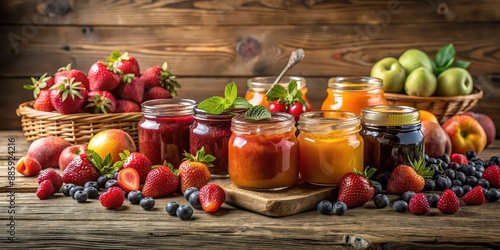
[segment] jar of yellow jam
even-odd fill
[[[286,113],[273,113],[272,118],[261,120],[246,120],[244,115],[239,115],[232,118],[231,130],[233,132],[229,140],[228,147],[228,171],[230,179],[234,185],[244,189],[261,190],[279,190],[284,189],[293,185],[297,182],[299,173],[298,160],[298,153],[299,149],[295,133],[296,130],[294,117]]]
[[[253,105],[261,105],[269,108],[271,103],[266,98],[266,94],[273,84],[276,79],[276,76],[264,76],[258,77],[251,78],[247,80],[247,91],[245,97],[246,100]],[[312,105],[309,101],[306,96],[308,90],[306,86],[306,81],[304,78],[295,76],[285,76],[277,83],[285,88],[288,88],[288,85],[291,80],[295,80],[297,83],[297,89],[302,92],[302,98],[308,105],[308,111],[314,110],[313,109]]]
[[[336,110],[352,112],[359,115],[364,107],[376,105],[384,105],[388,103],[384,96],[383,85],[382,81],[378,78],[366,77],[335,77],[329,79],[327,92],[327,96],[322,105],[321,110]]]
[[[359,133],[361,128],[359,116],[351,112],[335,111],[312,111],[303,113],[298,121],[300,133],[298,137],[299,145],[299,163],[300,175],[302,179],[312,184],[329,186],[339,184],[341,179],[346,173],[352,172],[356,169],[363,172],[363,157],[364,143],[362,138]]]

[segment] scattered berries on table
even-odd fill
[[[108,180],[105,184],[105,189],[108,189],[112,187],[118,187],[119,185],[117,180],[115,179],[112,179]]]
[[[83,191],[88,194],[88,198],[93,199],[98,197],[99,195],[98,190],[93,186],[88,186],[90,187],[85,187]]]
[[[135,190],[131,192],[129,192],[127,197],[130,203],[133,204],[139,204],[142,199],[144,198],[143,193],[139,190]]]
[[[456,194],[458,198],[460,198],[464,196],[464,191],[462,187],[460,186],[452,186],[450,189]]]
[[[61,187],[63,182],[61,176],[52,168],[47,168],[40,171],[40,172],[37,178],[37,180],[38,184],[39,184],[45,180],[49,180],[52,183],[54,192],[51,195],[57,192],[58,192]],[[70,182],[65,182],[68,183],[72,183]]]
[[[150,197],[144,197],[144,198],[140,200],[140,206],[145,210],[150,210],[154,207],[155,203],[155,202],[154,198]]]
[[[189,201],[189,197],[191,194],[192,193],[196,191],[197,193],[199,190],[199,189],[195,187],[189,187],[188,190],[187,188],[183,194],[184,198],[188,201]]]
[[[465,204],[470,205],[481,205],[485,203],[485,197],[483,193],[483,187],[479,186],[476,186],[470,191],[468,193],[464,195],[463,199],[462,199]]]
[[[342,215],[346,213],[348,209],[348,207],[344,202],[338,201],[333,204],[333,213],[336,215]]]
[[[176,216],[176,212],[180,205],[177,202],[173,201],[168,203],[167,202],[166,208],[166,212],[170,215]]]
[[[100,195],[99,200],[102,206],[103,206],[110,209],[114,209],[118,208],[122,206],[125,198],[122,190],[118,187],[110,187],[107,191]]]
[[[428,200],[430,207],[435,208],[437,208],[437,205],[440,198],[440,195],[438,194],[431,194],[428,196]]]
[[[36,192],[37,197],[42,200],[48,198],[54,194],[54,189],[53,185],[50,180],[43,180],[39,185]]]
[[[438,206],[437,206],[440,211],[446,214],[453,214],[459,211],[460,207],[460,201],[459,199],[453,191],[449,189],[447,189],[442,193],[440,198],[438,202]]]
[[[88,193],[86,193],[86,192],[82,190],[79,190],[75,192],[74,196],[73,196],[75,200],[76,200],[80,203],[86,202],[88,198]]]
[[[142,192],[145,197],[149,197],[156,198],[169,195],[178,189],[179,185],[179,176],[175,174],[175,171],[171,165],[157,165],[148,173]]]
[[[215,161],[215,157],[209,154],[205,155],[205,150],[203,146],[194,156],[187,152],[184,153],[185,157],[183,161],[179,167],[179,172],[180,184],[182,193],[184,193],[188,188],[193,187],[200,189],[207,184],[210,180],[210,172],[208,168],[212,166],[211,162]]]
[[[408,211],[408,203],[406,201],[402,200],[398,200],[393,203],[393,209],[397,212],[406,213],[404,212]]]
[[[90,181],[86,182],[83,186],[84,188],[89,187],[93,187],[98,190],[100,189],[99,185],[98,185],[97,181]]]
[[[426,196],[422,193],[416,193],[410,200],[408,205],[410,213],[417,215],[424,215],[429,213],[430,211],[430,206]]]
[[[425,161],[422,159],[416,160],[412,163],[412,166],[404,165],[400,165],[396,167],[392,173],[390,178],[386,187],[387,192],[393,194],[402,194],[407,191],[419,192],[422,191],[425,185],[425,179],[433,176],[434,172],[431,168],[427,167]]]
[[[409,203],[410,200],[416,193],[412,191],[406,191],[404,194],[403,192],[402,199],[408,203]]]
[[[374,203],[377,208],[384,208],[388,206],[389,204],[389,199],[386,195],[380,194],[379,194],[374,197]]]
[[[376,172],[376,169],[368,167],[362,173],[355,169],[355,172],[351,172],[344,175],[341,180],[339,187],[339,192],[338,201],[344,202],[348,208],[362,205],[372,199],[374,195],[374,188],[368,179]]]
[[[82,191],[84,190],[83,186],[76,186],[72,188],[71,188],[69,192],[69,196],[71,196],[74,200],[74,194],[78,191]]]
[[[332,213],[333,209],[333,205],[330,201],[326,200],[321,200],[317,205],[317,210],[322,214],[327,215],[331,213]]]
[[[105,176],[99,176],[97,180],[98,185],[99,189],[105,189],[106,182],[110,179],[109,177]]]
[[[200,203],[199,196],[199,191],[195,191],[191,193],[188,199],[188,201],[190,204],[192,206],[197,209],[201,209],[202,208]]]
[[[77,187],[74,184],[70,183],[66,184],[62,187],[62,193],[66,196],[70,196],[70,190],[75,187]]]
[[[193,214],[193,210],[190,206],[186,205],[182,205],[177,208],[176,213],[177,217],[181,219],[182,220],[189,220]]]
[[[212,213],[217,212],[225,201],[226,197],[225,191],[218,185],[213,183],[209,183],[201,188],[198,193],[199,197],[199,201],[203,210],[208,213]]]
[[[484,170],[482,177],[483,179],[487,180],[490,184],[490,186],[496,188],[500,188],[500,167],[496,165],[492,165],[494,166],[490,166]]]
[[[490,188],[486,193],[485,198],[490,202],[495,202],[499,200],[500,198],[500,191],[499,191],[496,189]]]

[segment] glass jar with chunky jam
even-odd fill
[[[253,105],[261,105],[269,108],[271,103],[266,98],[266,94],[273,84],[276,79],[276,76],[265,76],[261,77],[257,77],[248,79],[247,84],[247,91],[245,97],[246,100]],[[288,89],[288,85],[291,80],[295,80],[297,83],[297,89],[302,92],[302,98],[308,105],[308,109],[309,111],[313,110],[313,106],[309,101],[306,96],[308,90],[306,86],[306,80],[301,77],[292,76],[288,77],[283,77],[278,84]]]
[[[254,121],[246,120],[244,115],[235,116],[232,120],[232,125],[231,129],[233,133],[230,138],[229,142],[228,159],[229,157],[228,168],[229,176],[233,184],[241,188],[257,190],[277,190],[284,189],[293,185],[297,182],[299,172],[298,161],[298,153],[299,149],[295,134],[295,121],[292,115],[285,113],[273,113],[272,118]]]
[[[339,184],[341,179],[346,173],[352,172],[356,169],[363,172],[363,158],[364,144],[359,132],[361,129],[359,116],[351,112],[333,111],[312,111],[303,113],[298,121],[300,133],[298,137],[299,147],[299,163],[300,175],[302,179],[312,184],[329,186]]]
[[[177,168],[180,164],[183,158],[184,151],[188,152],[190,150],[189,145],[189,130],[191,125],[194,121],[193,114],[193,109],[197,103],[193,100],[185,99],[157,99],[143,102],[141,106],[143,115],[138,127],[139,141],[139,151],[147,157],[154,164],[163,164],[165,160]]]
[[[380,105],[382,106],[372,106],[364,108],[361,115],[362,125],[362,129],[360,133],[364,140],[364,167],[370,166],[377,169],[377,173],[375,178],[379,179],[388,172],[392,172],[394,168],[401,164],[405,164],[409,165],[414,161],[424,157],[424,137],[421,131],[421,126],[419,110],[412,107]]]
[[[376,105],[384,105],[388,103],[384,96],[383,85],[382,81],[378,78],[364,77],[335,77],[329,79],[327,92],[327,96],[322,105],[321,110],[336,110],[352,112],[359,115],[364,107]]]
[[[210,172],[213,177],[228,177],[228,142],[231,135],[231,119],[236,115],[243,113],[247,109],[226,109],[223,113],[215,115],[194,107],[194,122],[191,126],[190,131],[190,154],[195,155],[197,151],[204,147],[205,153],[213,155],[216,159],[212,162],[213,166],[209,168]]]

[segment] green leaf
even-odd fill
[[[222,113],[225,109],[224,102],[224,98],[217,96],[213,96],[215,97],[211,97],[201,102],[197,107],[211,114],[218,114]]]
[[[266,94],[267,101],[268,100],[273,101],[282,98],[286,98],[288,95],[288,91],[282,86],[278,84],[275,84]]]
[[[292,80],[289,82],[288,89],[289,94],[295,97],[300,91],[298,91],[297,86],[298,88],[296,80]]]
[[[225,88],[224,96],[228,103],[230,107],[236,98],[238,93],[237,86],[234,82],[230,82]]]
[[[271,118],[271,114],[269,110],[266,107],[258,105],[259,106],[254,106],[248,110],[245,114],[245,119],[250,120],[260,120],[267,119]],[[274,86],[278,86],[280,85],[276,85]]]
[[[447,65],[451,59],[453,62],[455,55],[455,50],[453,44],[449,44],[445,46],[444,46],[441,48],[440,49],[436,55],[436,60],[435,58],[436,66],[441,67],[443,67]]]
[[[253,105],[248,102],[245,98],[241,97],[236,97],[233,103],[232,103],[231,107],[236,108],[251,108]]]
[[[454,62],[452,66],[455,67],[464,68],[462,69],[467,69],[471,63],[466,61],[458,60]]]

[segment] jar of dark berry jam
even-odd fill
[[[189,143],[189,133],[190,127],[194,121],[193,114],[193,109],[197,103],[193,100],[187,99],[157,99],[143,102],[141,106],[143,115],[138,127],[139,141],[139,151],[151,160],[152,164],[163,164],[165,161],[177,168],[180,164],[183,158],[184,151],[188,152],[190,150]]]
[[[364,168],[370,166],[377,169],[377,174],[373,177],[379,180],[388,172],[392,172],[394,168],[401,164],[405,164],[409,165],[414,161],[424,157],[424,137],[421,131],[421,126],[419,110],[412,107],[402,106],[379,105],[366,107],[362,110],[361,117],[362,123],[362,129],[360,133],[364,141]]]
[[[194,107],[194,122],[190,128],[190,154],[195,155],[197,151],[204,147],[206,156],[208,154],[213,155],[216,159],[212,162],[213,166],[209,168],[210,172],[213,177],[228,177],[228,142],[231,135],[231,119],[236,115],[241,114],[248,109],[228,109],[220,114],[215,115]]]

